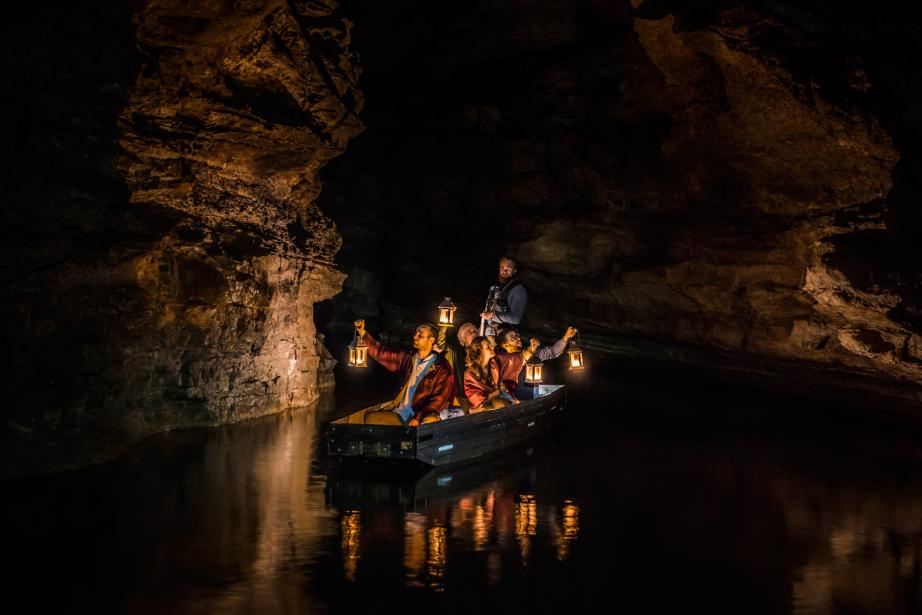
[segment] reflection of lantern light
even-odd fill
[[[538,359],[536,354],[532,354],[528,361],[525,364],[525,382],[531,384],[538,384],[542,382],[542,375],[543,363]]]
[[[528,494],[518,496],[514,511],[515,529],[516,538],[519,543],[520,551],[523,565],[528,566],[530,562],[530,555],[533,537],[537,535],[537,502],[534,495]]]
[[[557,537],[558,549],[558,559],[564,561],[569,557],[571,549],[571,544],[578,538],[579,530],[579,507],[571,500],[565,500],[562,511],[562,528],[563,532]]]
[[[435,591],[444,591],[444,580],[447,556],[447,532],[445,527],[437,524],[430,528],[427,533],[428,543],[428,557],[427,561],[429,576],[429,588]]]
[[[406,585],[414,587],[422,587],[424,582],[426,560],[427,562],[426,543],[426,517],[420,514],[411,512],[406,514],[405,523],[404,564],[406,571]]]
[[[356,330],[354,338],[352,342],[348,347],[349,353],[349,358],[348,365],[352,367],[363,368],[367,367],[367,346],[358,335],[358,330]]]
[[[350,581],[355,581],[355,574],[360,555],[359,554],[361,526],[361,511],[346,511],[341,522],[341,548],[343,557],[344,573],[345,578]]]
[[[452,302],[450,298],[446,297],[442,303],[438,307],[439,314],[438,323],[441,326],[454,326],[454,315],[457,308]]]

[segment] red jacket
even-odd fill
[[[472,408],[478,408],[487,398],[498,387],[483,383],[476,378],[471,370],[467,369],[464,374],[464,392],[466,397],[470,403]]]
[[[449,406],[454,394],[454,378],[452,369],[444,354],[440,353],[420,381],[414,393],[411,404],[415,419],[419,420],[428,415],[438,413]],[[368,354],[387,370],[400,373],[400,386],[398,393],[403,390],[412,372],[413,362],[416,353],[389,349],[376,340],[366,331],[363,340],[368,347]]]
[[[494,382],[505,384],[510,394],[514,394],[519,380],[519,375],[525,365],[525,361],[522,351],[513,353],[497,352],[491,362],[491,371]]]

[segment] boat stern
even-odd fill
[[[366,425],[332,422],[326,430],[327,453],[332,457],[378,459],[399,459],[414,460],[416,456],[416,429],[411,427],[383,425]]]

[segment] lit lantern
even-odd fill
[[[525,372],[525,376],[524,381],[529,384],[540,384],[542,381],[542,375],[543,363],[538,359],[537,354],[532,354],[528,361],[524,364]]]
[[[442,303],[438,307],[439,314],[438,323],[441,326],[454,326],[454,315],[457,308],[452,302],[450,298],[446,297]]]
[[[569,364],[569,370],[580,370],[585,367],[582,347],[578,346],[578,342],[571,342],[568,352]]]
[[[361,368],[367,368],[367,346],[358,335],[358,331],[357,329],[352,343],[348,346],[349,354],[349,360],[348,365],[352,367]]]

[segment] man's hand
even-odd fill
[[[480,314],[480,316],[486,320],[492,320],[494,316],[494,312],[492,311],[485,311]]]
[[[413,418],[408,421],[407,425],[411,427],[415,427],[419,425],[419,421],[415,418]]]
[[[358,319],[354,321],[354,325],[359,336],[359,337],[363,337],[365,333],[365,321],[362,319]]]
[[[577,329],[569,325],[563,337],[564,341],[568,341],[571,339],[576,335],[577,331]]]
[[[540,345],[540,340],[537,338],[531,338],[530,342],[529,347],[530,352],[533,354],[536,352]]]

